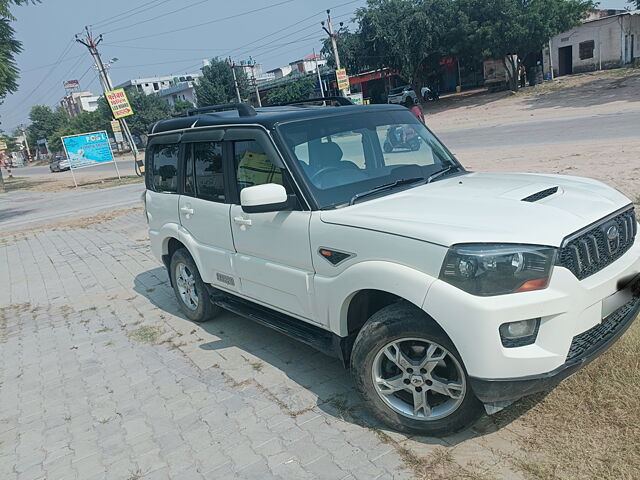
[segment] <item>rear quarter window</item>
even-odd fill
[[[165,193],[178,193],[178,158],[179,144],[165,144],[163,145],[156,145],[153,150],[151,161],[150,177],[152,190]]]

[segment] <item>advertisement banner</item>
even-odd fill
[[[346,69],[343,68],[335,71],[336,74],[337,86],[339,90],[344,90],[349,89],[349,78],[347,74]]]
[[[114,133],[117,132],[121,132],[121,128],[120,123],[116,120],[110,122],[112,130]]]
[[[80,89],[80,85],[79,80],[68,80],[63,82],[63,88],[66,90]]]
[[[114,158],[106,131],[100,131],[79,135],[61,137],[70,165],[72,169],[113,162]]]
[[[0,150],[7,150],[7,145],[4,141],[0,141]]]
[[[124,89],[120,88],[122,89],[117,89],[106,92],[105,96],[107,100],[115,118],[117,119],[125,117],[133,114],[134,113],[129,102]]]

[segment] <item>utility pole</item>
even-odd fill
[[[88,27],[85,26],[86,35],[84,39],[79,38],[76,34],[76,41],[87,47],[94,61],[96,67],[98,71],[100,80],[104,94],[113,89],[111,82],[96,46],[103,40],[102,35],[99,35],[97,39],[94,38]],[[137,158],[139,153],[135,144],[133,137],[126,121],[124,118],[116,119],[120,124],[123,132],[129,144],[134,157],[134,163],[136,174],[142,176],[142,170]]]
[[[324,98],[325,94],[324,95],[324,90],[322,80],[318,63],[315,48],[313,50],[314,61],[315,59],[316,70],[318,78],[321,97]]]
[[[30,149],[28,144],[28,140],[26,134],[26,130],[24,126],[25,125],[20,125],[20,129],[24,138],[24,144],[27,154],[27,161],[31,163],[31,156]]]
[[[255,75],[255,61],[250,57],[250,63],[252,75],[252,84],[254,88],[258,107],[262,107],[261,99],[260,96]]]
[[[242,103],[236,74],[235,69],[235,64],[233,60],[232,60],[230,56],[228,59],[228,63],[231,67],[233,77],[237,100],[238,103]]]
[[[336,40],[338,35],[339,34],[333,31],[332,23],[330,15],[330,11],[331,10],[327,9],[327,15],[326,28],[323,20],[321,23],[322,27],[329,36],[331,40],[334,57],[336,65],[336,69],[341,69],[341,65],[337,47],[337,42]],[[342,26],[342,21],[339,25]]]

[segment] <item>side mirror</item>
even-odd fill
[[[281,185],[271,183],[269,184],[257,185],[244,188],[240,193],[242,210],[246,213],[259,213],[279,211],[287,209],[289,206],[288,196],[285,188]]]

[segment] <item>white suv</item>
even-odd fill
[[[640,242],[635,239],[638,227],[629,198],[595,180],[557,175],[471,173],[464,170],[447,148],[404,107],[389,105],[361,106],[316,106],[303,104],[256,109],[240,103],[191,111],[187,116],[159,122],[152,127],[147,155],[146,211],[153,253],[166,264],[179,305],[189,319],[199,322],[214,317],[221,307],[261,322],[338,358],[350,368],[357,388],[370,409],[384,422],[397,430],[439,434],[470,426],[485,406],[490,413],[525,395],[550,388],[598,356],[628,328],[639,311]],[[418,135],[423,148],[383,151],[388,132],[400,129]]]

